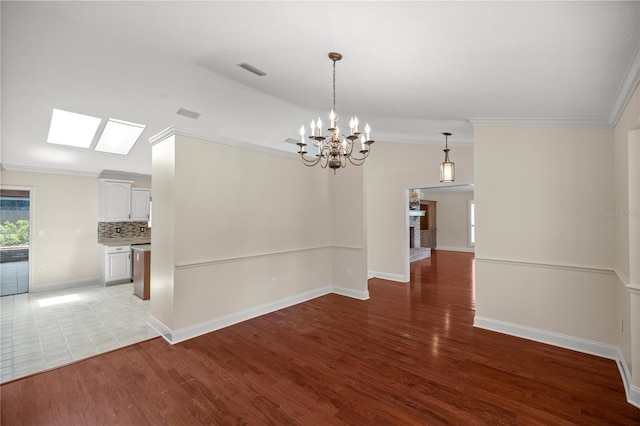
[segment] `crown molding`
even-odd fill
[[[236,140],[219,136],[215,136],[205,135],[186,129],[174,127],[170,127],[149,138],[149,142],[152,146],[172,136],[180,136],[198,139],[209,142],[221,144],[238,148],[250,150],[289,158],[299,158],[298,154],[293,153],[244,141]]]
[[[58,169],[54,168],[39,167],[35,166],[15,165],[3,163],[2,164],[1,170],[22,172],[39,173],[57,174],[78,176],[93,177],[98,178],[100,171],[80,170]]]
[[[469,118],[469,122],[473,125],[493,125],[516,126],[523,126],[558,127],[583,127],[606,128],[611,128],[615,126],[608,119],[564,119],[540,118]]]
[[[616,125],[631,97],[636,87],[640,81],[640,43],[636,48],[635,52],[625,74],[625,76],[618,92],[618,96],[612,110],[609,121],[612,125],[612,127]]]
[[[473,118],[469,118],[469,122],[473,125],[495,125],[518,126],[572,127],[583,127],[612,128],[616,126],[618,121],[640,81],[640,45],[638,45],[634,54],[626,71],[625,76],[618,91],[618,95],[615,101],[610,115],[608,119],[578,119],[522,118],[485,118],[479,117]]]

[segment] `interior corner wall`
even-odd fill
[[[637,271],[640,260],[637,253],[632,253],[631,247],[634,239],[640,238],[637,228],[633,232],[633,226],[638,220],[638,215],[633,214],[633,196],[640,191],[640,183],[632,176],[640,167],[640,159],[633,155],[634,151],[639,152],[640,142],[636,133],[634,141],[634,133],[640,132],[640,86],[637,86],[614,129],[614,208],[611,214],[615,224],[614,234],[615,238],[615,268],[617,276],[618,302],[618,310],[624,324],[628,324],[621,338],[620,348],[630,370],[635,371],[640,370],[640,364],[634,368],[631,364],[633,353],[640,354],[640,336],[636,336],[635,340],[639,342],[636,349],[632,351],[632,332],[636,334],[640,333],[640,323],[632,320],[632,294],[628,289],[633,286],[632,275],[638,275],[631,272]],[[636,374],[638,384],[640,384],[640,377]]]
[[[29,291],[33,292],[57,288],[98,283],[98,255],[97,232],[98,204],[98,186],[96,177],[4,170],[0,176],[2,185],[31,187],[31,204],[33,223],[31,223],[31,256],[30,260],[31,284]]]
[[[365,176],[367,223],[368,265],[368,275],[405,282],[409,280],[404,258],[405,244],[408,244],[408,229],[405,224],[406,203],[406,191],[411,188],[419,188],[439,185],[439,165],[443,160],[442,146],[422,144],[411,144],[384,142],[376,142],[372,147],[372,151],[365,165]],[[456,166],[456,181],[474,181],[473,159],[474,153],[473,148],[453,145],[449,156]]]
[[[620,336],[614,266],[614,220],[607,212],[614,208],[612,191],[613,179],[612,129],[499,126],[474,126],[476,230],[476,323],[480,319],[511,324],[608,344],[618,344]]]
[[[256,315],[329,292],[331,283],[331,260],[330,193],[326,170],[305,168],[297,159],[219,144],[213,141],[175,134],[174,171],[168,167],[156,168],[156,152],[166,141],[154,145],[153,195],[154,223],[153,235],[154,259],[165,259],[167,271],[173,271],[172,289],[166,284],[173,302],[171,324],[163,324],[180,340],[204,333]],[[151,289],[152,316],[154,311],[155,287],[163,282],[152,262]],[[163,205],[174,211],[163,218],[157,210]],[[174,236],[164,244],[158,244],[158,237],[165,234]]]

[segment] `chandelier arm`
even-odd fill
[[[365,153],[364,156],[360,158],[356,157],[351,157],[353,156],[348,157],[350,163],[356,166],[359,166],[363,164],[368,156],[368,151],[366,155]]]

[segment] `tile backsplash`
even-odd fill
[[[98,241],[114,238],[133,239],[151,239],[151,228],[148,227],[148,221],[143,221],[141,222],[98,222]],[[116,232],[119,228],[120,232]]]

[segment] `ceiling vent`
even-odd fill
[[[199,118],[201,114],[201,113],[196,112],[192,111],[182,108],[180,108],[176,113],[176,114],[189,118],[194,119],[194,120]]]
[[[240,67],[256,75],[261,76],[266,76],[267,74],[259,69],[256,68],[246,63],[242,63],[240,64],[236,64]]]

